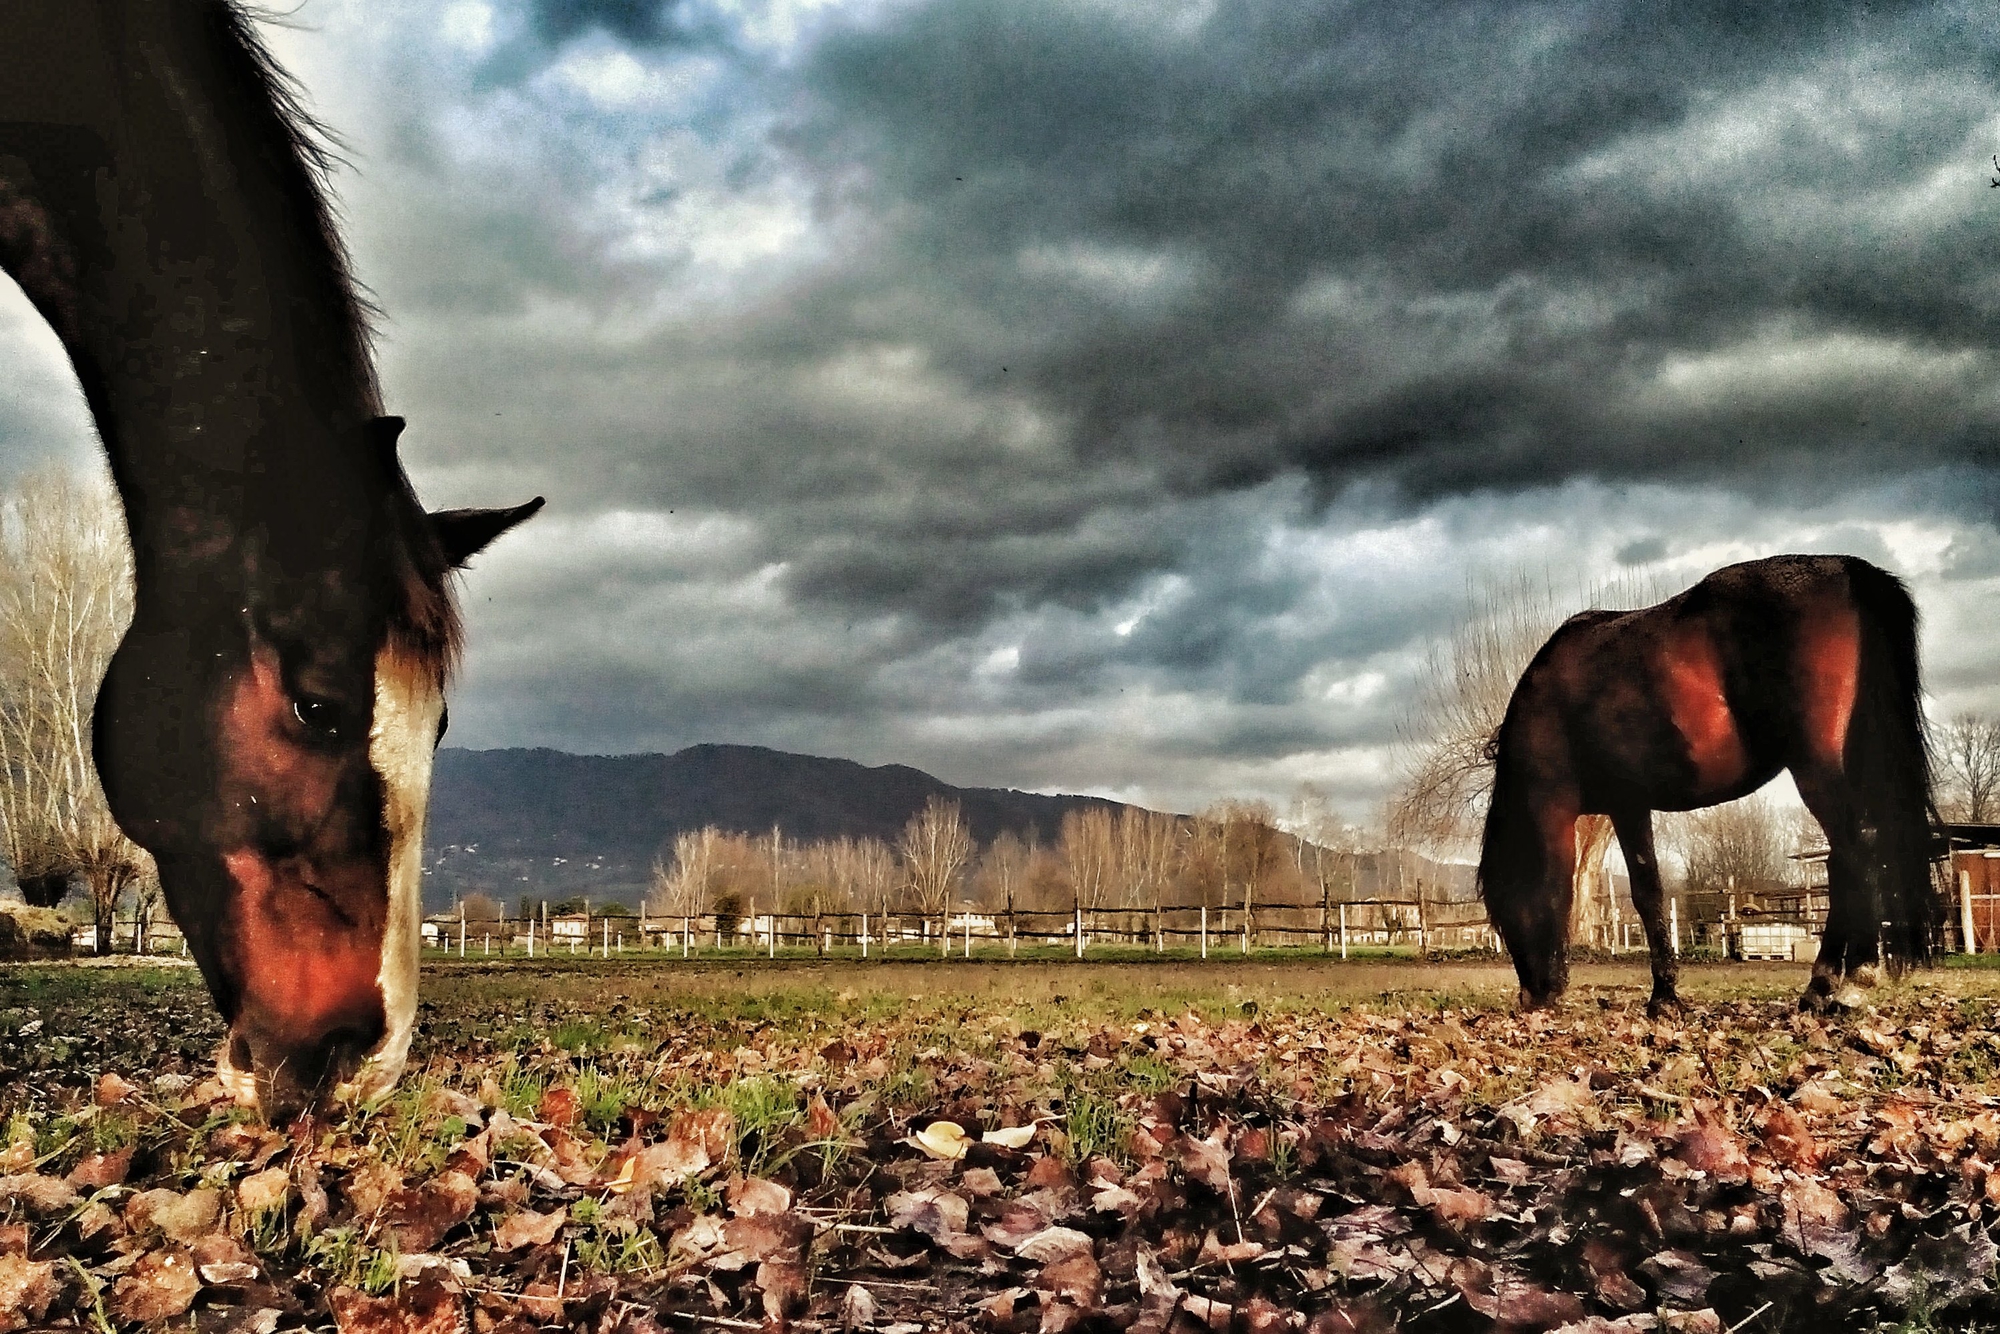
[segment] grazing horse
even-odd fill
[[[1569,619],[1541,646],[1516,688],[1494,742],[1496,771],[1479,872],[1482,895],[1514,961],[1525,1006],[1549,1005],[1565,990],[1576,819],[1586,813],[1609,815],[1624,853],[1651,954],[1653,1014],[1677,1005],[1675,950],[1667,932],[1651,825],[1653,810],[1694,810],[1745,796],[1787,769],[1829,843],[1829,912],[1822,944],[1801,1008],[1851,1007],[1881,962],[1894,969],[1929,960],[1937,908],[1928,865],[1932,809],[1928,753],[1920,713],[1916,608],[1900,581],[1854,557],[1786,555],[1725,567],[1657,606],[1635,611],[1587,611]]]
[[[85,395],[125,509],[134,557],[136,613],[99,689],[93,751],[113,816],[157,861],[167,901],[229,1029],[219,1063],[225,1085],[275,1118],[331,1091],[366,1097],[393,1084],[405,1060],[414,1015],[420,916],[421,842],[433,752],[444,727],[443,687],[459,638],[452,574],[469,556],[539,507],[425,514],[395,453],[402,420],[382,415],[364,316],[328,206],[319,136],[242,13],[224,0],[13,0],[0,11],[0,262],[61,339]]]

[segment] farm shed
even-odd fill
[[[1950,894],[1956,901],[1957,912],[1950,919],[1966,952],[1987,953],[2000,951],[2000,824],[1945,823],[1942,830],[1949,849]]]

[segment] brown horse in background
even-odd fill
[[[323,191],[326,157],[286,83],[239,10],[221,0],[14,0],[0,11],[0,259],[68,351],[124,501],[134,557],[136,613],[99,693],[93,726],[97,767],[116,820],[157,861],[166,898],[229,1028],[221,1072],[240,1097],[281,1113],[334,1088],[363,1097],[386,1088],[401,1073],[413,1022],[421,908],[420,842],[446,679],[460,637],[451,572],[536,507],[425,514],[395,453],[402,420],[383,416],[364,317]]]
[[[1928,861],[1933,820],[1929,759],[1920,709],[1916,608],[1900,580],[1855,557],[1786,555],[1726,567],[1657,606],[1635,611],[1588,611],[1568,619],[1540,649],[1517,686],[1495,741],[1497,769],[1478,876],[1488,911],[1514,959],[1524,1005],[1547,1006],[1567,988],[1575,821],[1582,813],[1610,816],[1624,854],[1650,951],[1653,1013],[1678,1004],[1676,952],[1668,934],[1650,821],[1653,810],[1693,810],[1743,797],[1788,769],[1829,844],[1829,916],[1803,1009],[1852,1005],[1880,962],[1895,970],[1929,961],[1937,910]]]

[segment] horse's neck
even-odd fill
[[[365,502],[350,454],[377,405],[341,260],[321,225],[312,179],[250,54],[234,35],[234,17],[211,0],[13,0],[0,14],[0,261],[61,337],[78,374],[125,497],[140,561],[211,548],[275,482],[326,507]]]

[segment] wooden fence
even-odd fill
[[[641,950],[691,957],[720,950],[800,950],[862,957],[918,951],[966,957],[1060,947],[1081,958],[1093,947],[1193,951],[1201,956],[1279,947],[1315,948],[1344,956],[1354,949],[1497,951],[1499,945],[1480,905],[1390,898],[1321,905],[1204,906],[1200,905],[1054,910],[959,908],[946,917],[906,913],[768,913],[749,908],[738,914],[660,915],[564,915],[476,920],[440,917],[425,922],[426,946],[458,956],[618,954]]]

